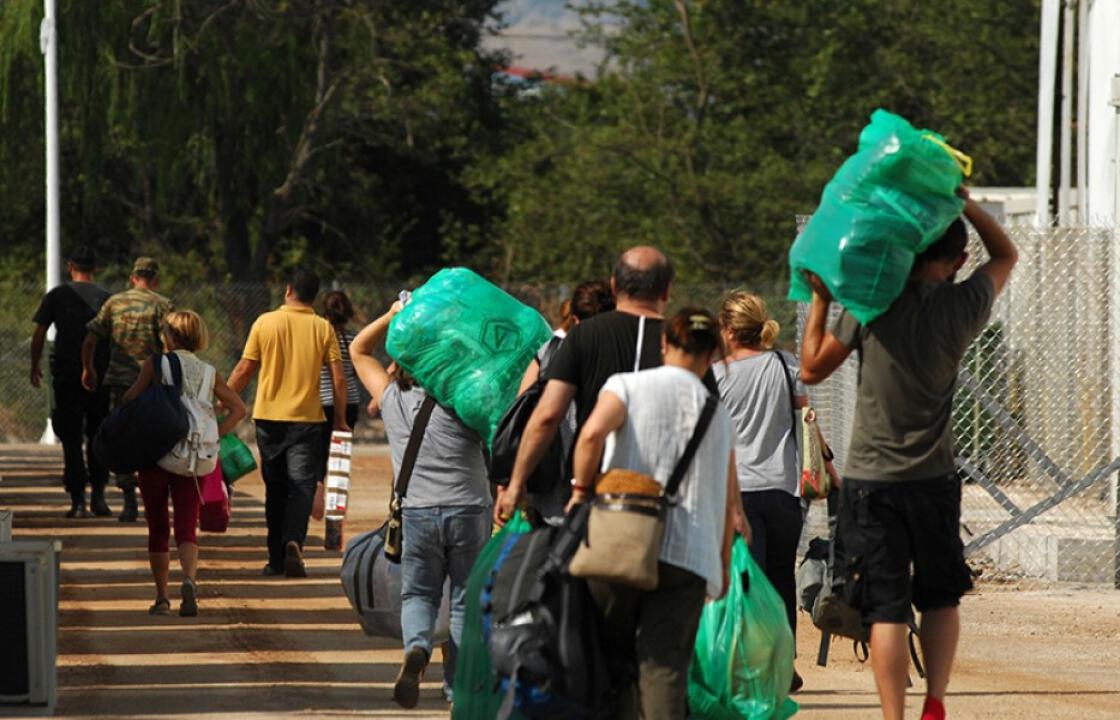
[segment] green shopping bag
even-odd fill
[[[724,598],[705,604],[696,637],[694,657],[689,672],[688,698],[691,716],[708,720],[784,720],[797,713],[798,705],[787,696],[793,675],[794,641],[781,598],[752,558],[745,542],[737,536],[733,546],[730,588]]]
[[[493,720],[502,703],[503,695],[497,690],[490,660],[489,650],[482,631],[482,612],[480,597],[503,545],[510,533],[520,534],[530,531],[531,527],[520,512],[491,538],[477,557],[468,580],[466,595],[466,611],[462,636],[457,658],[452,711],[452,720]],[[522,720],[522,716],[515,710],[511,716],[511,720]]]
[[[223,475],[226,481],[231,484],[238,479],[251,472],[257,468],[257,463],[249,447],[238,437],[233,432],[220,437],[219,457]]]
[[[790,299],[804,302],[811,299],[811,290],[801,274],[806,269],[818,275],[837,301],[863,324],[869,323],[888,308],[904,289],[916,256],[938,239],[963,210],[964,201],[955,195],[964,178],[971,173],[971,158],[946,144],[943,137],[929,130],[915,129],[907,120],[878,108],[860,135],[858,150],[841,167],[823,191],[819,206],[789,251],[791,278]]]
[[[462,421],[490,443],[503,414],[513,401],[525,370],[538,350],[552,335],[550,327],[536,310],[523,304],[480,276],[466,268],[451,268],[439,271],[412,294],[411,299],[392,320],[386,342],[387,353],[415,378],[418,384],[442,405],[452,408]]]

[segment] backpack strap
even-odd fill
[[[670,498],[675,497],[686,472],[704,436],[714,414],[718,401],[715,395],[709,393],[702,409],[694,431],[682,455],[674,469],[665,487],[665,497]]]
[[[539,380],[544,377],[550,364],[564,338],[553,335],[550,339],[547,344],[535,358],[538,364],[539,373],[538,374]]]
[[[423,438],[436,402],[432,395],[426,395],[415,418],[394,490],[394,495],[398,501],[405,497],[410,480],[418,455]]]
[[[203,375],[200,381],[197,398],[204,401],[209,401],[211,400],[215,383],[216,372],[214,367],[208,363],[203,363],[204,368]]]
[[[641,358],[644,339],[646,318],[644,315],[639,317],[639,323],[634,362],[633,372],[638,372],[640,369]]]

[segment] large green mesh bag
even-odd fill
[[[839,303],[865,325],[883,313],[902,292],[916,256],[939,238],[962,210],[965,202],[955,194],[971,167],[971,158],[948,146],[938,133],[913,128],[905,119],[878,108],[860,135],[858,150],[841,167],[825,188],[818,208],[789,251],[791,283],[790,300],[810,301],[812,291],[802,276],[803,269],[816,273]]]
[[[528,532],[532,528],[519,511],[513,519],[491,538],[477,557],[468,580],[464,624],[457,660],[452,709],[452,720],[493,720],[501,706],[504,696],[497,688],[491,665],[488,647],[483,635],[480,599],[495,561],[508,535]],[[516,709],[511,716],[511,720],[523,720]]]
[[[752,558],[745,542],[737,537],[732,549],[730,588],[723,598],[705,605],[696,637],[694,656],[689,671],[688,702],[692,716],[709,720],[785,720],[797,712],[798,706],[788,695],[793,674],[794,640],[781,598]]]
[[[386,343],[387,353],[442,405],[452,408],[462,421],[490,442],[502,415],[514,399],[524,372],[535,353],[551,337],[551,330],[541,315],[465,267],[440,270],[412,294],[411,301],[392,319]]]

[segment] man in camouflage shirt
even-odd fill
[[[108,388],[111,410],[120,404],[120,399],[138,377],[142,363],[154,354],[163,352],[160,330],[163,317],[174,308],[169,299],[155,292],[159,282],[159,265],[155,259],[140,256],[135,262],[130,279],[131,288],[110,297],[87,327],[88,333],[82,348],[82,385],[88,389],[96,388],[98,380],[94,364],[94,352],[98,339],[110,339],[110,358],[103,385]],[[116,484],[123,490],[124,507],[118,519],[122,522],[135,522],[138,516],[136,493],[137,483],[134,475],[115,475]]]

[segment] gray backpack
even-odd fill
[[[365,635],[401,640],[401,565],[389,561],[383,552],[385,525],[380,528],[357,536],[348,543],[343,558],[340,577],[344,592],[358,616]],[[449,639],[449,604],[450,588],[448,580],[445,585],[433,640],[434,645]]]

